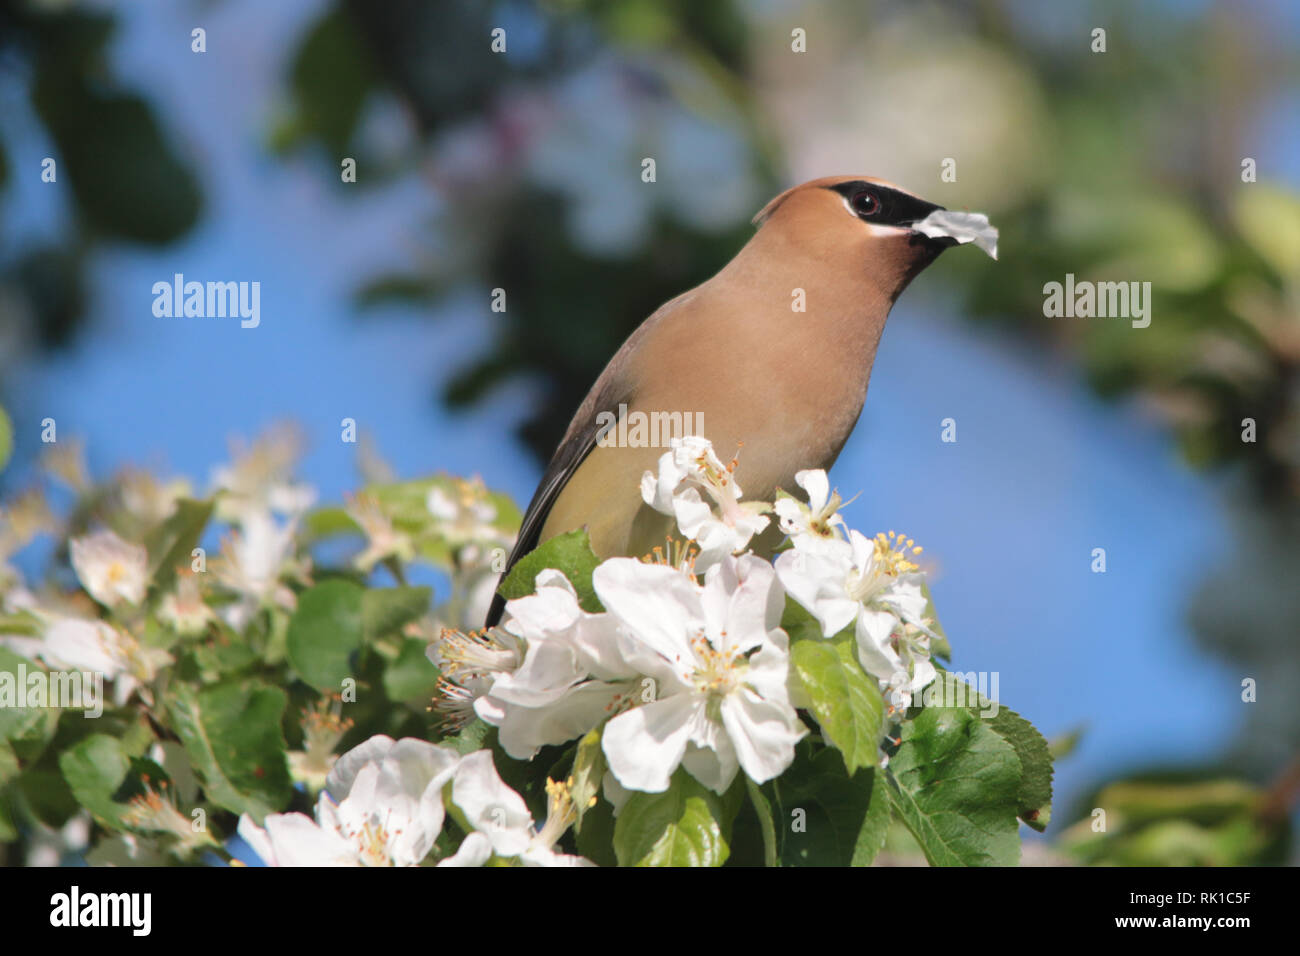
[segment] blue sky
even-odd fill
[[[426,227],[437,200],[414,178],[349,198],[321,179],[330,169],[309,159],[272,162],[262,150],[279,84],[280,57],[317,4],[258,6],[261,30],[242,32],[238,46],[214,42],[224,26],[248,21],[246,2],[209,8],[209,53],[197,65],[185,42],[193,17],[182,7],[147,2],[123,24],[114,66],[128,83],[149,91],[207,189],[207,214],[190,238],[160,252],[118,248],[97,256],[91,273],[89,326],[70,351],[19,372],[6,399],[18,427],[19,469],[26,467],[40,418],[55,417],[61,433],[87,437],[92,470],[100,476],[129,461],[206,480],[232,435],[249,435],[285,417],[302,423],[312,444],[301,473],[330,501],[356,485],[353,447],[339,442],[339,420],[354,417],[404,478],[444,470],[475,474],[525,503],[541,470],[511,436],[533,395],[527,382],[512,385],[467,413],[451,415],[433,401],[443,382],[491,340],[487,291],[442,305],[436,318],[400,309],[358,319],[348,296],[365,277],[412,263],[428,242]],[[919,539],[934,562],[933,591],[960,670],[999,671],[1001,697],[1051,735],[1087,724],[1083,748],[1057,771],[1066,797],[1103,774],[1156,758],[1203,759],[1220,753],[1239,724],[1238,676],[1193,649],[1183,618],[1184,605],[1225,535],[1214,486],[1183,468],[1161,431],[1129,407],[1100,405],[1068,364],[962,324],[931,274],[916,281],[890,319],[860,423],[831,477],[845,497],[859,494],[845,516],[865,533],[893,528]],[[258,329],[241,329],[237,320],[154,318],[151,287],[178,272],[197,280],[261,281],[262,319]],[[9,236],[30,237],[57,226],[61,201],[57,190],[26,176],[7,210]],[[4,127],[14,169],[33,169],[50,150],[31,121],[6,105]],[[958,442],[940,442],[940,421],[951,416],[958,422]],[[1107,573],[1089,570],[1094,547],[1107,549]]]

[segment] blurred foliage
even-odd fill
[[[527,82],[548,90],[618,47],[623,80],[632,86],[631,98],[667,102],[669,79],[647,53],[679,52],[701,75],[723,83],[724,97],[739,112],[754,109],[737,84],[746,53],[744,23],[731,3],[564,2],[551,5],[471,3],[338,3],[310,28],[294,56],[288,79],[297,109],[276,132],[275,144],[284,150],[316,141],[335,155],[363,155],[367,146],[355,135],[366,93],[378,87],[399,98],[415,117],[423,140],[431,143],[460,124],[485,120],[499,138],[511,137],[506,97]],[[714,274],[751,233],[746,216],[705,229],[657,208],[633,249],[590,249],[568,229],[573,197],[530,180],[520,167],[527,154],[508,145],[506,157],[485,157],[488,172],[452,195],[443,231],[467,236],[467,245],[422,275],[401,274],[379,277],[358,292],[359,305],[436,300],[467,281],[509,288],[510,307],[502,314],[497,346],[454,377],[442,396],[452,407],[475,402],[512,377],[530,375],[544,391],[520,434],[540,459],[548,458],[595,375],[630,332],[660,304]],[[540,40],[527,56],[482,56],[493,25],[529,9]],[[776,190],[776,176],[765,158],[772,148],[754,128],[750,153],[766,194]],[[640,156],[627,159],[626,181],[639,185]]]
[[[1110,783],[1084,798],[1082,818],[1060,836],[1060,849],[1085,865],[1160,866],[1213,866],[1278,865],[1286,862],[1290,839],[1290,825],[1286,815],[1287,800],[1278,804],[1278,794],[1246,784],[1222,772],[1184,770],[1149,774]]]
[[[173,865],[226,860],[239,816],[310,808],[339,752],[379,734],[438,739],[437,716],[429,713],[439,674],[424,653],[441,629],[480,622],[497,575],[489,562],[510,547],[521,515],[507,497],[473,481],[443,476],[365,486],[342,507],[311,508],[315,490],[293,481],[294,431],[278,427],[214,473],[214,485],[199,497],[186,479],[163,480],[133,467],[93,484],[76,441],[51,444],[42,460],[42,480],[0,504],[0,792],[0,866],[84,859],[92,865]],[[40,538],[53,539],[49,564],[31,586],[9,560]],[[446,574],[453,594],[435,601],[432,587],[406,585],[406,572],[418,565]],[[111,548],[94,558],[108,578],[77,562],[73,536]],[[70,507],[51,506],[48,490],[72,491]],[[51,674],[80,672],[88,683],[60,684]],[[139,589],[127,597],[111,588],[125,580]],[[111,690],[89,690],[92,672]]]
[[[67,218],[56,242],[13,249],[0,257],[0,290],[17,294],[0,303],[0,321],[25,324],[24,333],[46,348],[66,343],[80,321],[84,310],[83,272],[96,243],[115,240],[152,244],[169,243],[187,232],[198,220],[202,204],[198,181],[145,98],[120,86],[107,62],[115,21],[111,13],[21,0],[0,0],[0,80],[6,100],[26,100],[53,150],[57,180],[70,186]],[[39,164],[15,170],[4,143],[0,140],[0,204],[19,176],[39,181],[43,171]]]

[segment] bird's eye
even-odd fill
[[[863,190],[853,194],[850,201],[853,211],[860,216],[868,216],[873,215],[879,211],[881,205],[878,196],[868,190]]]

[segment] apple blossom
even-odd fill
[[[845,521],[837,512],[843,502],[838,493],[831,492],[826,471],[818,469],[798,471],[794,479],[807,493],[809,501],[805,504],[782,492],[772,506],[778,517],[781,531],[790,537],[796,548],[806,552],[822,552],[847,547]]]
[[[215,618],[215,614],[203,598],[198,577],[195,572],[186,569],[178,572],[174,589],[163,596],[158,608],[158,618],[180,634],[190,636],[202,634]]]
[[[461,759],[454,750],[409,737],[396,741],[378,734],[338,758],[326,781],[326,790],[318,800],[315,820],[298,813],[268,815],[260,828],[246,814],[240,819],[239,832],[261,858],[270,866],[321,865],[366,866],[413,866],[425,859],[441,831],[444,815],[442,788],[452,777]]]
[[[700,553],[696,560],[696,570],[703,572],[727,555],[743,550],[754,536],[766,528],[770,520],[762,513],[771,509],[769,504],[758,502],[741,502],[742,491],[734,477],[736,461],[723,465],[708,440],[697,436],[671,439],[671,450],[659,457],[658,474],[646,470],[641,481],[642,499],[657,511],[675,517],[680,532],[698,544]]]
[[[79,580],[87,592],[104,607],[113,608],[124,601],[131,605],[138,605],[143,601],[148,585],[147,553],[144,547],[125,541],[110,530],[103,530],[90,535],[72,539],[69,546],[71,562]]]
[[[426,506],[431,515],[438,521],[438,532],[454,546],[477,542],[497,543],[508,546],[513,538],[494,525],[498,512],[481,480],[476,478],[471,480],[453,479],[453,486],[450,492],[436,485],[430,489],[426,497]]]
[[[239,601],[219,607],[218,613],[229,626],[241,631],[264,605],[272,605],[291,611],[296,605],[295,593],[280,581],[283,575],[302,571],[294,559],[295,541],[295,522],[278,523],[269,510],[249,510],[243,514],[239,530],[223,541],[220,559],[213,562],[213,574],[218,583],[238,596]]]
[[[779,626],[784,595],[769,564],[751,554],[737,558],[729,556],[708,571],[703,587],[673,568],[621,558],[608,559],[594,571],[593,582],[601,601],[636,643],[635,664],[658,677],[655,699],[617,715],[605,726],[602,745],[614,777],[626,788],[651,792],[664,791],[679,764],[704,784],[722,794],[741,768],[758,783],[779,775],[794,759],[794,744],[806,733],[788,697],[788,639]]]
[[[452,801],[475,831],[485,836],[496,856],[517,859],[523,866],[590,866],[594,864],[584,858],[555,852],[553,847],[577,816],[571,794],[571,782],[547,781],[548,806],[546,823],[538,829],[522,797],[502,781],[494,767],[491,751],[477,751],[463,758],[456,770],[452,786]],[[467,852],[463,843],[461,853]]]
[[[367,539],[367,547],[353,559],[354,566],[363,572],[368,572],[378,563],[390,558],[402,561],[411,561],[415,553],[414,545],[408,535],[395,529],[390,518],[385,514],[375,496],[365,493],[346,496],[345,511],[361,529]]]
[[[527,648],[520,663],[510,671],[495,674],[489,692],[475,700],[475,710],[482,719],[498,728],[501,745],[513,758],[528,759],[543,745],[564,743],[583,734],[629,704],[644,673],[625,658],[634,648],[611,616],[583,611],[571,584],[559,571],[545,570],[536,577],[536,594],[508,602],[506,628],[523,640]]]
[[[910,695],[926,686],[936,674],[929,660],[929,643],[909,635],[929,635],[923,617],[928,601],[922,589],[923,578],[913,558],[922,551],[911,539],[884,532],[870,539],[855,530],[849,530],[849,547],[808,552],[798,548],[782,553],[775,562],[776,572],[790,595],[817,619],[827,638],[853,624],[859,661],[867,672],[894,690],[893,705],[910,703]]]

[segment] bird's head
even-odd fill
[[[878,178],[863,176],[839,176],[817,179],[789,189],[769,202],[753,220],[764,233],[769,230],[825,263],[847,268],[865,270],[891,301],[947,247],[958,244],[958,239],[948,236],[931,237],[914,228],[943,207]]]

